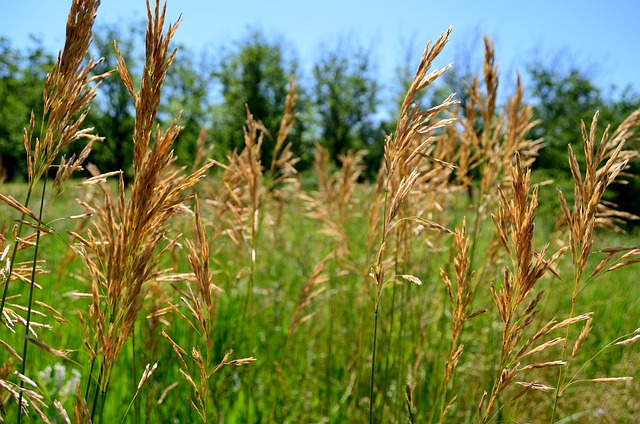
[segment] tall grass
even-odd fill
[[[365,152],[348,152],[334,168],[324,148],[317,145],[311,190],[303,190],[289,136],[298,113],[296,83],[291,81],[278,134],[269,134],[248,105],[243,148],[229,153],[225,161],[209,161],[208,131],[203,128],[192,170],[176,168],[172,148],[180,130],[180,115],[164,129],[157,125],[163,79],[178,53],[169,46],[180,22],[165,26],[166,6],[148,5],[145,63],[138,88],[119,52],[117,73],[136,103],[132,183],[127,187],[120,170],[99,170],[88,163],[89,179],[69,181],[70,173],[82,167],[97,136],[82,123],[102,75],[92,75],[98,61],[85,59],[98,2],[74,0],[67,26],[67,42],[45,84],[43,117],[29,121],[24,139],[30,177],[27,185],[3,184],[0,197],[15,220],[3,210],[2,267],[0,411],[4,420],[17,422],[34,413],[44,422],[460,422],[633,420],[640,407],[636,381],[639,302],[632,268],[640,253],[635,236],[615,233],[622,220],[636,219],[603,200],[604,192],[639,155],[627,146],[638,137],[640,111],[636,111],[614,131],[599,133],[597,112],[589,129],[581,124],[586,163],[580,165],[570,145],[568,155],[574,179],[573,199],[558,190],[557,217],[538,216],[538,203],[550,185],[536,185],[531,168],[543,143],[528,137],[536,122],[519,80],[505,105],[499,105],[499,76],[493,43],[486,37],[482,72],[468,83],[464,108],[452,93],[436,105],[421,105],[416,99],[452,66],[430,70],[451,36],[451,28],[426,47],[401,108],[396,128],[384,139],[384,158],[375,184],[361,183]],[[275,148],[270,164],[261,163],[263,138],[273,136]],[[80,155],[66,160],[62,149],[81,139],[88,140]],[[542,231],[535,224],[565,218],[556,231]]]

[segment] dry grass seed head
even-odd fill
[[[327,262],[335,256],[331,253],[315,266],[311,275],[304,285],[300,294],[288,332],[288,336],[289,338],[298,327],[298,326],[312,318],[314,312],[304,314],[307,310],[313,298],[315,298],[325,290],[325,287],[321,285],[329,279],[324,272]]]
[[[209,267],[210,251],[206,235],[205,228],[202,222],[199,203],[196,195],[194,207],[196,227],[196,234],[197,246],[190,240],[186,240],[188,258],[197,286],[199,296],[196,297],[189,288],[193,303],[204,302],[204,308],[201,307],[197,308],[200,314],[207,313],[199,317],[203,332],[207,338],[207,344],[209,347],[210,343],[207,328],[213,318],[214,307],[214,292],[221,290],[212,283],[212,274]]]
[[[593,246],[592,234],[596,225],[614,228],[620,219],[635,218],[624,214],[620,214],[602,199],[605,190],[621,173],[630,161],[638,156],[638,152],[625,149],[627,141],[637,137],[636,131],[640,123],[640,109],[638,109],[620,124],[613,134],[609,137],[609,126],[605,129],[599,142],[596,146],[596,136],[599,113],[595,113],[588,131],[584,122],[581,123],[585,160],[585,169],[583,178],[576,156],[570,146],[568,148],[569,162],[574,181],[574,204],[571,211],[562,192],[558,189],[558,197],[569,231],[571,254],[577,270],[577,280],[582,275]],[[611,256],[599,265],[593,273],[599,272],[615,258]]]
[[[341,261],[346,261],[350,253],[350,242],[346,229],[347,221],[355,209],[354,204],[356,200],[353,195],[359,178],[364,169],[363,159],[365,151],[350,151],[338,157],[342,167],[337,171],[329,174],[330,164],[330,158],[327,150],[320,145],[316,145],[316,153],[314,163],[314,168],[319,177],[317,189],[310,195],[302,194],[298,196],[306,203],[308,210],[308,216],[320,222],[322,226],[320,233],[335,239],[335,255]]]
[[[93,228],[98,237],[90,235],[82,241],[89,253],[82,255],[91,272],[93,300],[89,315],[93,324],[94,340],[100,347],[96,352],[104,357],[105,382],[109,379],[110,371],[122,347],[132,332],[146,295],[145,284],[159,275],[156,265],[162,255],[166,253],[176,241],[170,239],[166,248],[158,249],[166,238],[165,225],[188,196],[185,192],[203,178],[210,164],[204,166],[189,175],[183,176],[179,170],[170,170],[173,159],[171,147],[180,130],[176,118],[166,132],[156,128],[153,145],[150,145],[152,130],[159,106],[161,85],[167,70],[176,53],[168,54],[168,45],[176,30],[177,23],[169,26],[166,36],[162,33],[166,8],[160,12],[157,0],[154,13],[148,8],[149,21],[146,37],[146,56],[140,92],[133,93],[136,109],[136,119],[134,135],[134,179],[130,199],[126,201],[123,178],[120,174],[118,198],[114,200],[106,186],[102,187],[104,198],[103,204],[94,204],[91,211],[96,215]],[[126,86],[131,90],[130,77],[121,55],[119,55],[119,71]]]
[[[431,48],[431,42],[427,44],[419,65],[400,110],[400,115],[394,137],[388,136],[385,143],[384,160],[388,179],[393,179],[398,172],[400,180],[408,173],[397,168],[404,168],[411,167],[414,160],[420,156],[434,140],[428,134],[454,121],[454,118],[445,118],[432,122],[440,113],[459,102],[453,100],[453,93],[441,104],[426,110],[422,110],[416,100],[418,93],[429,85],[448,70],[451,64],[427,74],[433,62],[443,49],[451,32],[451,27],[440,36]]]
[[[500,189],[499,217],[492,216],[500,238],[512,261],[512,269],[504,267],[504,283],[497,293],[492,285],[491,290],[503,327],[502,351],[500,365],[502,372],[492,391],[483,421],[488,421],[498,396],[503,390],[513,382],[518,369],[517,360],[522,357],[535,338],[539,337],[554,328],[552,323],[546,324],[544,332],[538,331],[534,337],[529,339],[516,352],[516,348],[523,338],[526,330],[532,323],[537,313],[537,307],[543,292],[538,293],[519,314],[518,311],[537,282],[567,248],[562,248],[552,255],[549,259],[545,259],[546,245],[539,254],[533,251],[533,241],[534,220],[537,207],[537,186],[531,189],[530,184],[530,171],[525,172],[521,166],[520,155],[516,153],[514,163],[511,167],[511,199]],[[562,365],[555,362],[530,365],[525,369]]]
[[[289,88],[285,100],[284,114],[281,120],[279,130],[277,136],[270,168],[270,174],[274,179],[273,184],[276,184],[296,174],[297,172],[294,166],[300,159],[296,158],[291,150],[292,143],[284,144],[294,125],[298,113],[294,112],[299,93],[296,92],[297,84],[293,76],[289,83]],[[279,176],[275,177],[277,171],[281,172]]]
[[[44,132],[37,137],[32,151],[32,141],[34,134],[34,117],[32,113],[29,129],[24,135],[24,144],[27,152],[29,182],[34,183],[48,170],[64,148],[73,142],[82,138],[97,139],[91,133],[93,129],[80,129],[88,112],[87,106],[94,98],[101,79],[105,78],[110,72],[94,76],[90,75],[101,62],[91,59],[83,65],[91,41],[94,19],[100,2],[96,0],[74,0],[72,4],[67,23],[65,46],[59,54],[51,72],[46,76],[43,96],[44,104],[43,116]],[[84,149],[78,158],[64,163],[57,177],[55,186],[58,191],[62,183],[81,163],[88,154],[90,144]]]

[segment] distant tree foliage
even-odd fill
[[[383,134],[379,126],[375,124],[373,118],[379,106],[379,86],[373,74],[369,53],[363,50],[341,52],[337,49],[325,51],[313,68],[314,86],[314,101],[317,109],[320,132],[320,142],[330,153],[334,162],[338,164],[338,155],[345,155],[349,150],[372,149],[376,150],[375,155],[379,158],[381,153],[380,149],[375,149],[375,142],[382,146]]]
[[[162,124],[168,124],[181,113],[180,124],[184,127],[174,145],[179,164],[184,165],[190,164],[193,160],[200,128],[207,125],[209,114],[208,96],[213,73],[211,69],[202,69],[191,51],[180,46],[177,58],[169,69],[165,82],[161,107],[158,117]],[[104,137],[104,141],[94,146],[90,159],[104,170],[122,169],[125,173],[125,177],[130,177],[132,170],[132,135],[134,126],[135,112],[133,100],[122,83],[118,74],[115,72],[100,85],[97,105],[92,110],[89,119],[90,124],[95,126],[97,133]],[[116,70],[117,66],[114,44],[115,39],[129,69],[135,85],[139,84],[136,73],[141,69],[143,49],[143,23],[134,23],[125,28],[115,25],[99,26],[94,29],[93,55],[105,58],[100,71]]]
[[[184,128],[174,147],[179,165],[190,165],[195,158],[196,144],[201,128],[208,129],[207,144],[215,147],[213,155],[222,160],[231,150],[242,148],[247,105],[255,119],[262,121],[269,133],[264,140],[262,164],[269,166],[290,80],[294,76],[298,83],[297,120],[289,139],[293,144],[293,152],[302,159],[297,166],[301,171],[312,163],[314,141],[319,142],[329,153],[334,162],[350,150],[367,149],[367,177],[372,178],[377,171],[383,148],[384,132],[393,131],[399,104],[414,74],[413,61],[408,59],[396,69],[396,78],[390,88],[392,100],[385,110],[381,102],[381,86],[375,74],[370,52],[360,47],[343,49],[322,47],[309,76],[302,75],[297,59],[283,40],[269,37],[259,30],[250,30],[240,41],[216,53],[214,58],[199,55],[181,46],[166,79],[158,121],[165,126],[180,114],[180,123]],[[530,64],[523,79],[527,82],[527,97],[534,105],[536,118],[541,121],[530,136],[544,138],[546,144],[534,166],[541,177],[553,178],[560,186],[571,178],[567,157],[567,144],[581,143],[580,121],[590,122],[596,110],[600,110],[601,132],[607,123],[615,127],[633,110],[640,107],[640,94],[632,90],[604,89],[595,85],[591,76],[575,67],[560,67],[537,62]],[[7,179],[20,179],[26,177],[22,130],[29,125],[29,116],[33,109],[37,126],[42,113],[42,93],[44,77],[51,68],[54,57],[35,39],[32,47],[21,51],[13,48],[8,40],[0,38],[0,159]],[[134,104],[116,71],[103,81],[86,122],[105,140],[95,145],[89,160],[105,171],[122,169],[127,177],[131,172],[134,114]],[[113,43],[116,39],[136,85],[143,52],[143,24],[134,22],[127,25],[106,25],[95,29],[91,55],[105,58],[99,71],[116,70],[117,64]],[[440,101],[453,91],[465,106],[470,75],[463,69],[454,68],[443,76],[441,84],[419,99],[425,107]],[[640,183],[638,178],[630,178],[628,184],[614,186],[609,197],[624,210],[640,214]],[[640,171],[640,163],[631,163],[631,172],[636,176]],[[581,149],[574,149],[578,157],[582,157]],[[638,140],[630,140],[638,148]]]
[[[198,58],[193,52],[184,46],[179,46],[176,59],[168,71],[165,81],[165,88],[163,92],[163,100],[160,106],[160,119],[167,125],[180,114],[180,124],[183,128],[174,145],[178,165],[188,166],[193,163],[198,138],[201,128],[210,128],[212,120],[211,116],[212,100],[210,95],[215,79],[212,65],[207,57]]]
[[[109,78],[104,79],[98,91],[97,100],[88,118],[88,124],[94,126],[97,134],[104,138],[103,142],[94,144],[90,159],[103,172],[114,170],[122,170],[127,178],[131,177],[133,170],[132,165],[133,137],[135,107],[133,99],[122,82],[118,73],[114,72]],[[145,26],[141,23],[137,25],[133,24],[124,29],[117,25],[97,26],[94,30],[92,53],[95,57],[101,57],[105,59],[98,71],[103,72],[117,69],[117,60],[113,41],[117,39],[118,47],[129,68],[137,71],[141,65],[140,41],[142,36],[141,29]],[[133,78],[137,77],[137,73],[131,72]],[[140,81],[134,80],[134,84],[138,85]]]
[[[533,130],[535,136],[543,137],[547,146],[541,153],[536,165],[540,168],[559,170],[568,170],[567,155],[567,144],[581,143],[582,139],[579,131],[581,119],[589,123],[596,110],[601,109],[601,116],[604,121],[609,121],[611,117],[606,108],[599,89],[593,84],[587,76],[575,69],[570,70],[567,74],[561,74],[550,68],[535,66],[529,72],[531,80],[529,91],[535,102],[536,117],[543,122]]]
[[[606,125],[616,128],[633,110],[640,108],[640,95],[628,88],[614,98],[604,95],[602,90],[595,85],[586,73],[574,67],[565,72],[557,71],[552,66],[546,67],[536,64],[529,67],[529,94],[534,104],[535,117],[542,122],[533,130],[533,137],[542,137],[546,144],[534,166],[556,180],[565,180],[571,178],[570,170],[567,158],[567,146],[572,143],[574,152],[580,161],[584,156],[582,149],[582,139],[580,131],[580,120],[589,125],[596,111],[600,111],[599,135],[603,132]],[[637,176],[640,171],[640,162],[630,163],[630,172],[634,177],[627,179],[627,185],[616,184],[611,187],[610,197],[621,209],[640,215],[640,183]],[[638,140],[628,140],[631,146],[639,147]],[[613,87],[608,93],[616,93]]]
[[[25,157],[23,138],[23,129],[29,126],[30,115],[33,109],[36,122],[41,119],[43,107],[41,102],[45,76],[53,66],[54,57],[45,51],[40,41],[34,39],[34,46],[23,52],[13,49],[8,39],[0,38],[0,159],[7,179],[26,178]]]
[[[285,100],[290,79],[296,76],[298,69],[297,61],[286,57],[282,42],[269,40],[261,31],[251,31],[248,36],[230,50],[224,53],[215,74],[221,87],[223,103],[214,105],[212,132],[215,145],[223,153],[235,149],[240,149],[244,145],[243,126],[246,120],[246,107],[248,107],[255,119],[262,121],[270,135],[264,138],[262,163],[268,165],[271,158],[281,118],[284,111]],[[289,137],[294,146],[294,151],[299,154],[303,127],[303,123],[299,121]]]

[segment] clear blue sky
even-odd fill
[[[472,52],[473,60],[480,60],[482,49],[481,35],[487,33],[496,41],[496,54],[504,82],[513,81],[516,69],[524,72],[524,65],[536,57],[546,63],[574,62],[589,72],[596,84],[606,89],[612,84],[622,87],[630,84],[640,92],[640,0],[581,1],[577,0],[500,1],[496,0],[473,1],[469,0],[447,1],[316,0],[231,1],[169,0],[168,17],[172,22],[182,13],[183,22],[176,36],[177,41],[197,52],[206,48],[213,49],[240,39],[247,33],[247,28],[259,28],[269,36],[280,36],[297,53],[303,65],[308,66],[318,56],[321,44],[334,46],[339,38],[350,39],[354,44],[372,48],[374,62],[378,63],[378,78],[384,84],[389,84],[395,66],[405,59],[408,48],[412,53],[412,63],[416,63],[425,44],[452,24],[454,29],[444,60],[459,63]],[[66,18],[70,0],[0,0],[0,35],[9,38],[14,48],[30,46],[29,34],[41,37],[47,48],[54,52],[63,45]],[[145,0],[102,0],[97,19],[98,23],[130,22],[144,18]]]

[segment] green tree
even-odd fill
[[[54,59],[52,55],[46,52],[39,40],[33,39],[34,45],[24,53],[12,48],[10,42],[4,38],[0,38],[0,157],[7,179],[26,177],[26,165],[23,138],[23,129],[29,125],[30,115],[33,109],[36,119],[42,116],[42,95],[44,78],[53,66]]]
[[[534,107],[535,117],[542,122],[532,130],[534,137],[543,137],[546,145],[534,165],[538,172],[542,170],[545,176],[550,176],[560,185],[571,178],[567,155],[567,147],[570,143],[579,160],[583,160],[582,139],[580,132],[581,119],[588,125],[596,111],[600,111],[600,133],[604,130],[605,124],[615,128],[634,110],[640,107],[640,95],[629,88],[620,92],[614,87],[607,91],[609,96],[604,96],[602,91],[585,72],[573,66],[566,71],[536,63],[529,67],[529,91]],[[620,209],[640,215],[640,184],[637,177],[628,180],[629,184],[612,186],[609,199],[617,203]],[[631,173],[638,176],[640,165],[637,161],[631,164]],[[632,144],[638,147],[637,141],[630,140]]]
[[[213,76],[212,65],[208,64],[205,59],[198,61],[195,54],[183,46],[177,46],[178,53],[165,79],[158,119],[161,124],[171,124],[166,120],[173,120],[178,113],[182,112],[180,123],[183,129],[173,145],[180,165],[192,164],[198,136],[201,128],[207,126],[209,115],[209,95]],[[123,169],[126,177],[131,177],[132,167],[132,151],[134,120],[134,102],[116,72],[104,81],[99,89],[99,94],[90,116],[90,122],[104,139],[102,143],[95,145],[90,159],[104,171]],[[116,69],[117,61],[114,45],[115,39],[121,53],[133,75],[137,75],[141,65],[144,46],[142,44],[144,23],[133,23],[124,26],[115,24],[100,26],[94,31],[93,54],[104,59],[100,72]],[[139,81],[134,81],[134,85],[138,85]]]
[[[134,118],[135,111],[134,102],[118,74],[115,72],[103,80],[88,118],[88,124],[94,126],[97,134],[104,138],[103,142],[94,144],[91,154],[90,159],[103,172],[118,170],[123,170],[128,179],[132,174],[132,162]],[[104,72],[117,69],[117,60],[113,41],[117,39],[118,47],[130,69],[136,69],[141,65],[139,40],[144,39],[140,28],[144,28],[144,24],[130,25],[125,29],[119,25],[96,26],[94,33],[92,51],[93,56],[105,58],[97,72]],[[138,72],[131,72],[133,76]]]
[[[256,120],[261,120],[271,135],[264,139],[261,162],[267,166],[271,160],[277,132],[283,112],[289,81],[297,73],[297,60],[287,59],[283,42],[269,40],[261,31],[253,31],[230,51],[223,54],[216,76],[221,88],[223,103],[215,105],[213,109],[213,132],[216,145],[223,148],[218,150],[222,154],[233,149],[241,149],[244,144],[243,132],[242,128],[246,119],[246,104]],[[298,119],[294,128],[288,137],[293,143],[293,151],[299,155],[304,153],[305,147],[302,143],[304,130],[304,122]],[[302,109],[305,102],[304,93],[300,93],[297,110]]]
[[[595,111],[603,108],[604,104],[600,91],[585,74],[575,68],[571,69],[565,74],[537,64],[529,69],[530,85],[529,92],[534,103],[536,118],[540,119],[542,123],[533,130],[533,136],[545,138],[546,148],[541,151],[536,167],[550,170],[554,173],[568,174],[569,170],[567,159],[567,144],[581,143],[580,128],[580,121],[590,122]],[[603,111],[601,116],[606,119],[607,114]]]
[[[368,165],[377,169],[383,142],[383,133],[379,124],[374,123],[373,117],[379,104],[378,84],[373,74],[370,53],[361,48],[353,52],[327,49],[313,68],[314,84],[314,103],[318,114],[320,138],[320,142],[329,152],[336,164],[338,155],[345,154],[348,150],[365,149],[370,150]]]
[[[197,145],[197,141],[201,128],[208,128],[211,124],[211,106],[210,96],[214,79],[213,66],[205,56],[198,59],[195,54],[184,46],[179,46],[177,56],[167,73],[163,95],[163,100],[160,107],[159,120],[173,119],[181,112],[180,124],[183,128],[174,144],[174,149],[177,156],[177,162],[181,165],[189,165],[193,163]]]
[[[640,157],[629,164],[629,168],[627,171],[629,176],[626,180],[626,184],[615,184],[611,186],[611,190],[612,194],[611,199],[620,209],[634,214],[640,216]],[[615,102],[608,104],[608,111],[615,120],[616,125],[634,111],[640,107],[640,93],[630,87],[626,87],[621,93],[619,98]],[[629,147],[640,152],[640,128],[636,133],[636,137],[627,141]],[[630,224],[640,225],[640,222],[635,221]]]

